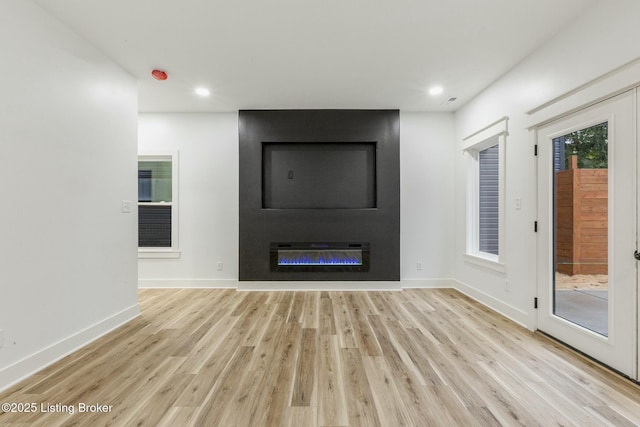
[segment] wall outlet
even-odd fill
[[[505,280],[505,289],[504,287],[505,292],[509,292],[509,280]]]
[[[3,348],[4,344],[4,331],[2,330],[0,330],[0,348]]]
[[[218,262],[217,265],[217,269],[218,271],[222,271],[223,269],[223,262]]]
[[[123,200],[122,203],[122,213],[130,213],[131,211],[131,202],[126,200]]]
[[[421,271],[423,270],[423,266],[421,262],[418,262],[416,265],[416,267],[417,271]]]

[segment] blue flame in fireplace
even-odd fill
[[[339,266],[362,265],[362,260],[358,257],[318,257],[301,256],[297,257],[280,257],[278,260],[278,265],[295,266]]]

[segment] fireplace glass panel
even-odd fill
[[[363,261],[362,253],[362,249],[350,249],[338,250],[324,249],[322,250],[278,250],[278,265],[281,266],[339,266],[362,265]]]

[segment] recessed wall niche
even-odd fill
[[[351,280],[398,281],[400,277],[399,110],[244,110],[239,112],[240,207],[239,274],[240,281],[300,280],[347,281]],[[273,248],[280,248],[281,260]]]

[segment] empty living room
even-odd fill
[[[3,154],[0,265],[0,426],[318,426],[640,426],[640,246],[638,239],[640,224],[640,3],[634,0],[437,1],[184,1],[4,0],[0,4],[0,142]]]

